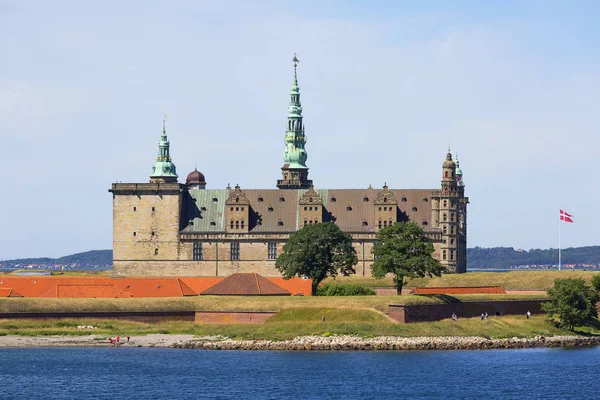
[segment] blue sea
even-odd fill
[[[539,349],[458,351],[362,352],[219,351],[145,348],[42,348],[0,349],[0,399],[299,399],[522,399],[592,399],[600,397],[600,347],[579,349]]]

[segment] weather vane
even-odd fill
[[[301,61],[297,58],[296,53],[294,53],[294,55],[293,60],[292,60],[294,64],[294,68],[296,68],[298,63]]]
[[[169,115],[165,114],[163,116],[163,123],[165,123],[167,118],[169,117],[167,116]]]

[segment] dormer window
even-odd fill
[[[362,223],[363,226],[367,226],[368,224],[369,223],[365,220],[363,220]]]
[[[285,200],[286,199],[282,196],[280,196],[279,200],[280,202],[284,202]]]
[[[201,211],[206,211],[206,207],[205,206],[201,206]]]
[[[211,221],[210,224],[212,226],[216,226],[216,222],[215,221]]]
[[[424,197],[423,200],[423,202],[428,202],[428,198]]]
[[[347,206],[347,211],[352,211],[352,208],[350,204]]]
[[[369,200],[369,199],[366,195],[363,199],[364,202],[368,202]]]
[[[278,221],[278,226],[283,226],[283,222],[280,218]]]
[[[212,199],[213,202],[218,202],[218,198],[213,196]]]
[[[401,200],[403,202],[407,202],[407,198],[403,196]]]
[[[330,200],[332,202],[336,202],[336,197],[331,197]]]
[[[269,213],[270,212],[274,211],[273,207],[271,206],[269,206],[268,209]]]
[[[415,206],[413,206],[412,209],[413,212],[416,212],[417,211],[417,207]]]
[[[258,202],[263,202],[263,200],[264,200],[262,196],[259,196],[258,198]]]
[[[427,221],[423,221],[422,224],[423,226],[427,226],[428,224],[428,222]]]

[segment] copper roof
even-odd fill
[[[241,189],[253,212],[250,227],[250,233],[291,233],[300,228],[300,204],[302,197],[309,189],[286,190],[276,189]],[[344,232],[359,233],[374,233],[377,227],[374,214],[377,197],[385,190],[381,188],[368,188],[366,189],[316,189],[315,191],[323,202],[325,215],[322,221],[334,221]],[[182,224],[184,232],[216,233],[225,231],[225,201],[229,196],[228,190],[190,190],[190,201],[186,202]],[[387,189],[386,193],[391,193],[390,206],[397,202],[397,221],[413,221],[426,230],[430,221],[431,209],[430,197],[433,189]]]
[[[276,295],[289,296],[290,292],[275,284],[260,275],[253,273],[235,273],[202,292],[201,295],[231,295],[254,296],[274,296]]]

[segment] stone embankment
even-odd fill
[[[563,336],[501,339],[488,339],[480,337],[418,337],[412,338],[390,337],[363,338],[351,336],[305,336],[289,340],[281,341],[259,340],[229,340],[211,341],[196,339],[183,342],[173,343],[172,347],[217,350],[276,350],[299,351],[323,351],[336,350],[340,351],[367,350],[467,350],[532,348],[541,347],[579,347],[600,345],[600,337]]]

